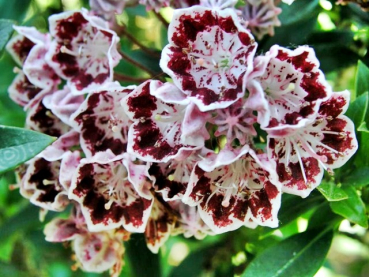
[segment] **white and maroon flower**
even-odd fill
[[[45,88],[43,89],[39,87],[34,85],[27,77],[23,72],[19,72],[11,84],[8,89],[9,96],[14,102],[27,109],[33,106],[41,101],[44,96],[49,94],[53,92],[50,88]]]
[[[153,163],[149,169],[149,173],[153,181],[155,191],[159,192],[165,201],[171,201],[181,199],[186,191],[188,182],[189,182],[192,171],[197,163],[201,158],[198,151],[184,151],[181,156],[166,163]]]
[[[60,161],[50,162],[42,158],[36,157],[30,161],[26,171],[20,182],[20,192],[22,196],[30,200],[31,203],[46,210],[57,211],[62,211],[69,203],[67,190],[60,184],[59,179]]]
[[[147,11],[154,10],[158,13],[161,8],[168,7],[170,4],[170,0],[139,0],[138,3],[145,6]]]
[[[42,100],[44,106],[48,109],[62,121],[67,125],[71,125],[71,116],[81,105],[84,100],[84,95],[73,95],[68,85],[67,85],[61,90],[56,91],[51,94],[45,96]]]
[[[183,234],[184,237],[187,238],[193,237],[199,240],[204,239],[208,235],[214,235],[210,228],[205,223],[202,219],[200,215],[197,207],[189,206],[178,200],[176,201],[170,202],[171,207],[179,214],[179,217],[177,218],[175,227],[172,232],[172,235]]]
[[[23,71],[24,73],[32,84],[43,89],[48,89],[55,88],[61,81],[52,68],[46,63],[45,56],[50,44],[51,39],[49,34],[43,34],[41,33],[33,27],[26,27],[14,26],[14,28],[19,34],[9,41],[7,45],[7,50],[18,64],[23,67]]]
[[[240,99],[228,107],[223,109],[219,109],[215,110],[216,115],[210,122],[216,125],[217,129],[214,134],[216,136],[225,135],[228,143],[232,143],[236,138],[243,146],[252,136],[256,136],[256,131],[253,125],[257,121],[256,117],[253,113],[253,109],[249,109],[244,106],[244,99]]]
[[[204,124],[198,124],[200,121],[205,123],[206,116],[201,113],[191,105],[184,105],[173,103],[166,103],[162,101],[154,96],[156,90],[165,85],[159,81],[154,81],[150,80],[137,87],[137,89],[122,100],[122,105],[129,118],[135,122],[129,128],[128,139],[127,152],[147,162],[166,162],[181,155],[182,152],[188,150],[195,150],[203,146],[204,142]],[[196,120],[189,122],[186,118],[191,117],[189,114],[196,114]],[[173,85],[166,88],[173,89]],[[189,135],[183,137],[183,133]]]
[[[201,111],[205,111],[217,108],[223,108],[228,106],[244,95],[244,83],[247,83],[249,74],[253,68],[253,60],[257,45],[251,34],[240,24],[236,14],[231,9],[217,10],[196,6],[191,8],[176,10],[168,31],[169,44],[163,49],[160,64],[162,70],[170,76],[178,87],[198,106]]]
[[[50,145],[43,150],[38,156],[44,158],[45,160],[52,161],[61,160],[68,153],[70,149],[79,145],[79,133],[73,130],[70,130],[58,138]]]
[[[147,246],[151,252],[157,254],[160,248],[167,240],[169,238],[174,227],[175,220],[173,214],[169,205],[165,206],[157,200],[155,200],[145,231],[145,235]]]
[[[68,80],[68,83],[73,91],[89,91],[97,88],[103,84],[113,80],[113,68],[119,61],[121,57],[117,50],[117,43],[120,41],[115,32],[109,29],[108,23],[97,17],[89,15],[85,9],[80,12],[65,12],[57,15],[53,15],[49,18],[50,32],[55,39],[51,44],[48,52],[46,56],[46,60],[59,76]]]
[[[268,34],[273,37],[274,33],[274,27],[282,25],[277,16],[283,11],[281,9],[276,7],[273,0],[246,0],[244,6],[239,9],[242,11],[242,17],[245,21],[246,27],[250,29],[252,34],[254,34],[260,40],[264,35]]]
[[[217,233],[221,233],[234,230],[244,225],[247,225],[250,220],[260,225],[265,226],[274,227],[278,226],[277,213],[280,207],[281,193],[272,164],[264,155],[257,155],[250,149],[245,147],[239,153],[226,161],[217,157],[210,157],[210,162],[204,161],[198,163],[192,174],[186,193],[182,200],[185,203],[191,206],[198,206],[200,216],[213,232]]]
[[[88,233],[84,235],[80,235],[75,238],[73,242],[73,247],[77,260],[77,265],[81,267],[85,271],[99,273],[110,270],[110,277],[118,277],[121,271],[123,264],[123,255],[125,250],[122,241],[121,235],[117,235],[115,231],[106,232]]]
[[[122,267],[122,261],[124,252],[124,248],[122,242],[124,238],[124,231],[118,230],[92,233],[88,232],[87,226],[79,208],[75,206],[73,212],[68,219],[55,218],[45,226],[44,233],[47,241],[54,242],[59,242],[72,241],[73,251],[74,249],[77,264],[76,265],[86,271],[99,273],[110,269],[110,276],[118,277]]]
[[[90,0],[89,3],[92,11],[96,14],[103,17],[106,20],[112,20],[118,13],[118,15],[122,13],[124,8],[127,1],[125,0]]]
[[[347,110],[350,98],[348,90],[340,93],[335,93],[326,101],[321,104],[318,114],[315,120],[309,124],[284,137],[276,137],[270,136],[268,139],[268,153],[270,158],[276,160],[276,170],[280,181],[283,185],[282,191],[302,196],[307,197],[313,189],[319,185],[323,175],[324,169],[330,172],[334,169],[342,166],[356,151],[358,146],[352,121],[342,114]]]
[[[319,108],[320,103],[330,97],[331,89],[325,80],[323,73],[319,69],[319,63],[312,48],[305,46],[301,46],[294,50],[291,50],[275,45],[265,54],[269,60],[264,74],[249,83],[248,89],[255,95],[257,91],[264,96],[268,104],[267,110],[263,112],[264,118],[258,118],[263,129],[273,136],[281,135],[285,135],[297,128],[303,126],[314,118]]]
[[[100,152],[112,151],[116,156],[125,153],[128,139],[128,129],[132,122],[124,112],[120,104],[121,99],[128,95],[132,91],[134,87],[122,87],[114,83],[111,84],[111,85],[94,92],[90,94],[80,106],[76,112],[71,116],[71,120],[75,129],[81,134],[81,146],[87,157],[93,156]]]
[[[38,131],[51,136],[59,137],[69,131],[70,127],[63,122],[48,109],[44,105],[42,102],[38,102],[28,110],[26,120],[26,127],[32,130]]]
[[[237,3],[237,0],[200,0],[200,5],[204,7],[212,8],[213,9],[219,9],[234,8]]]
[[[81,163],[74,176],[69,191],[69,198],[74,200],[80,203],[82,211],[90,231],[110,230],[123,226],[127,231],[134,232],[144,232],[149,215],[151,211],[153,200],[149,200],[141,197],[136,191],[133,184],[129,180],[128,171],[121,161],[117,161],[106,164],[90,163]]]

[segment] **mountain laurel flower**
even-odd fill
[[[252,35],[240,24],[237,16],[232,9],[216,10],[198,6],[185,9],[176,10],[169,26],[168,34],[169,44],[163,49],[160,63],[161,69],[172,78],[175,85],[179,87],[203,112],[217,108],[225,108],[245,95],[243,88],[249,74],[253,68],[253,60],[257,45]]]
[[[290,50],[278,44],[266,49],[267,41],[263,40],[259,50],[254,35],[260,40],[265,34],[274,35],[274,27],[281,25],[278,16],[281,11],[272,0],[247,0],[240,7],[235,0],[142,0],[138,1],[90,0],[92,14],[86,10],[64,12],[49,17],[49,33],[41,33],[36,28],[14,26],[17,33],[5,46],[17,65],[14,71],[16,75],[8,90],[11,99],[24,108],[26,115],[26,128],[56,137],[56,141],[16,170],[21,195],[40,208],[43,216],[47,211],[63,212],[62,217],[56,217],[46,224],[44,231],[47,242],[69,242],[74,253],[75,268],[98,273],[109,270],[112,277],[118,277],[123,265],[124,246],[122,242],[130,238],[131,233],[142,233],[150,252],[157,253],[170,237],[181,234],[186,238],[200,239],[246,227],[264,226],[274,228],[279,225],[278,214],[284,193],[307,197],[321,182],[325,172],[331,175],[354,155],[358,147],[354,123],[345,115],[351,95],[348,91],[334,92],[325,78],[313,48],[303,45]],[[131,59],[125,52],[128,39],[144,52],[153,51],[123,30],[116,13],[122,13],[127,2],[131,5],[142,3],[163,21],[159,13],[164,6],[176,6],[168,30],[168,43],[162,50],[159,65],[163,72],[157,72],[151,63],[139,66],[139,59]],[[132,69],[123,63],[116,68],[122,57],[137,67]],[[109,27],[109,23],[118,33],[126,35],[119,50],[120,37]],[[137,85],[126,85],[132,79]],[[66,211],[72,211],[66,219]]]

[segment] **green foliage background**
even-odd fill
[[[290,276],[314,276],[322,266],[327,270],[319,272],[330,276],[369,276],[369,240],[368,223],[369,193],[369,99],[369,13],[362,11],[357,5],[335,6],[335,0],[296,0],[292,6],[281,4],[283,11],[279,17],[282,23],[273,37],[265,37],[259,44],[259,53],[265,52],[274,44],[289,47],[308,44],[314,48],[322,69],[335,91],[347,89],[351,91],[352,103],[346,115],[354,121],[360,146],[354,157],[343,167],[335,171],[334,176],[326,175],[321,186],[306,199],[290,195],[283,195],[282,207],[279,213],[280,227],[276,229],[258,227],[254,230],[245,228],[199,241],[178,236],[170,239],[157,256],[147,250],[143,236],[134,235],[126,245],[125,266],[121,276],[168,276],[172,277],[203,276],[241,276],[245,277]],[[0,276],[107,276],[107,274],[92,274],[71,270],[72,263],[70,248],[46,242],[42,230],[42,226],[56,215],[50,212],[43,223],[38,220],[39,210],[20,196],[18,190],[9,190],[9,185],[16,183],[12,170],[8,170],[0,177]],[[128,8],[119,19],[126,27],[127,31],[158,55],[148,55],[124,36],[121,40],[121,49],[132,58],[149,68],[156,74],[160,74],[158,63],[162,47],[167,43],[166,28],[152,12],[147,13],[144,6]],[[88,1],[70,0],[14,0],[10,1],[0,0],[0,49],[4,46],[12,33],[11,24],[34,26],[46,33],[48,16],[69,9],[78,9],[83,6],[88,8]],[[0,61],[0,125],[23,127],[25,118],[24,111],[8,98],[7,88],[15,76],[12,69],[16,66],[8,54],[4,53]],[[22,145],[22,129],[2,127],[0,131],[0,159],[4,159],[6,148]],[[123,60],[115,71],[135,78],[148,78],[148,74]],[[52,138],[43,136],[34,149],[39,152],[51,142]],[[349,257],[343,255],[349,248],[356,249]],[[347,219],[353,228],[342,228]],[[327,9],[327,2],[332,3],[332,9]],[[342,250],[338,246],[344,244],[347,249]],[[8,169],[24,161],[19,160]]]

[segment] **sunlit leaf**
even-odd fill
[[[127,257],[130,263],[132,273],[131,277],[138,277],[145,276],[149,273],[150,277],[160,277],[161,275],[160,256],[152,253],[150,251],[147,247],[145,239],[142,234],[133,234],[128,242],[125,244]]]
[[[33,131],[20,128],[4,126],[0,126],[0,173],[7,171],[14,168],[19,165],[32,158],[44,149],[55,140],[55,138],[39,133]]]
[[[353,223],[359,224],[361,226],[368,229],[368,217],[366,211],[365,205],[354,187],[348,186],[343,188],[348,196],[348,198],[339,202],[331,202],[330,204],[333,211],[334,212],[344,217]]]
[[[369,95],[367,91],[355,99],[350,105],[346,113],[346,115],[352,119],[354,123],[356,128],[358,128],[365,120],[368,108],[369,99]]]
[[[0,20],[0,52],[1,54],[8,40],[13,32],[13,25],[15,22],[11,20],[1,19]]]
[[[338,187],[335,183],[331,182],[323,182],[317,188],[327,200],[331,202],[334,201],[340,201],[348,198],[348,196],[344,190]]]
[[[364,167],[357,168],[352,171],[351,172],[351,173],[343,177],[341,181],[343,185],[360,187],[369,185],[369,168],[368,166],[364,166]]]
[[[282,277],[287,276],[312,277],[319,269],[323,263],[330,247],[333,235],[332,231],[328,229],[322,231],[321,229],[316,230],[314,229],[293,236],[269,248],[254,259],[247,268],[242,277]]]
[[[369,92],[369,69],[364,63],[359,60],[358,62],[357,69],[355,84],[356,90],[356,95],[358,96],[366,92]]]

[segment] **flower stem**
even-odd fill
[[[169,24],[159,12],[153,11],[156,16],[163,25],[168,29],[169,25]]]
[[[158,58],[160,58],[160,53],[156,52],[149,48],[144,45],[128,32],[127,31],[125,27],[124,27],[122,28],[121,29],[121,33],[125,36],[133,43],[139,47],[144,52],[145,52],[150,55],[154,56]]]
[[[130,57],[122,51],[119,51],[119,52],[124,60],[125,58],[125,60],[133,65],[134,65],[146,72],[152,77],[158,74],[155,73],[155,72],[141,64]]]
[[[146,79],[148,78],[142,78],[129,76],[118,72],[115,72],[114,75],[114,79],[120,81],[124,81],[138,83],[142,83],[148,80]]]

